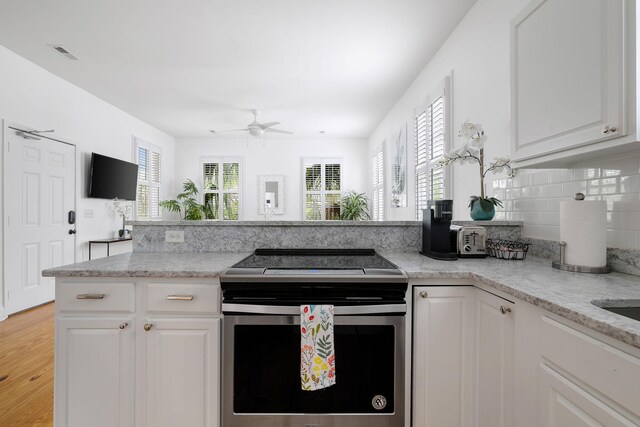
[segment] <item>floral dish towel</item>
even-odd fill
[[[301,305],[300,309],[301,317],[300,327],[301,335],[301,388],[306,391],[313,391],[330,387],[336,383],[335,370],[334,328],[333,321],[334,305]]]

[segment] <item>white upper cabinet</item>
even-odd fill
[[[511,22],[511,155],[519,167],[540,164],[566,166],[573,162],[616,149],[635,141],[635,93],[629,93],[635,82],[634,48],[635,23],[632,18],[634,6],[623,0],[535,0]]]

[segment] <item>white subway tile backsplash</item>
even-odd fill
[[[569,200],[572,198],[567,197],[565,198],[550,198],[549,201],[549,209],[547,209],[551,212],[559,212],[560,208],[560,202],[564,200]]]
[[[580,180],[598,178],[601,176],[600,169],[598,168],[579,168],[573,170],[573,180]]]
[[[574,181],[572,182],[568,182],[562,183],[562,196],[573,198],[576,193],[587,193],[587,185],[585,181]]]
[[[613,247],[623,249],[639,249],[639,234],[637,231],[633,231],[617,229],[607,229],[607,247]]]
[[[531,175],[529,174],[518,174],[512,179],[513,183],[513,187],[527,187],[531,185]]]
[[[620,178],[620,192],[625,193],[636,193],[640,192],[640,175],[634,175],[630,176],[625,176]]]
[[[549,183],[555,183],[564,182],[572,180],[572,171],[567,169],[555,169],[549,171]]]
[[[522,189],[520,188],[508,188],[507,190],[506,188],[506,193],[505,197],[506,199],[515,200],[520,199],[522,196]]]
[[[579,192],[586,194],[588,200],[604,200],[607,204],[607,246],[625,249],[640,249],[640,157],[623,158],[625,159],[603,161],[598,164],[591,163],[587,166],[573,169],[563,169],[528,171],[520,170],[514,179],[497,179],[493,181],[494,195],[503,201],[504,207],[499,210],[499,219],[524,221],[523,236],[548,240],[558,240],[560,235],[559,218],[560,205],[562,201],[573,199],[574,195]]]
[[[546,171],[540,171],[542,172],[537,172],[533,174],[532,175],[532,180],[531,185],[541,185],[548,184],[549,182],[549,173]]]
[[[607,211],[629,212],[634,211],[640,211],[640,194],[636,193],[630,193],[628,194],[618,194],[601,196],[603,197],[601,198],[607,202]],[[636,213],[640,215],[640,213],[636,212]]]
[[[553,184],[543,185],[539,187],[540,191],[539,196],[542,197],[558,197],[562,195],[562,185],[558,183],[557,184]]]
[[[619,224],[620,224],[619,228],[627,230],[633,230],[640,231],[640,212],[621,212],[616,214],[619,215]],[[615,226],[611,228],[616,228]]]
[[[540,212],[539,215],[539,220],[540,224],[548,226],[552,226],[559,227],[559,213],[557,212]]]
[[[530,203],[530,207],[531,211],[536,212],[545,212],[549,211],[549,203],[548,199],[532,199]]]
[[[616,229],[621,228],[620,225],[620,213],[618,212],[607,212],[607,228],[610,229]]]

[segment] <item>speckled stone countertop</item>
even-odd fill
[[[137,252],[132,252],[44,270],[41,274],[46,277],[171,277],[217,277],[225,269],[247,257],[251,253],[231,252],[180,253],[160,252],[145,253]]]
[[[469,259],[450,262],[433,260],[416,253],[382,252],[384,256],[404,270],[411,279],[471,279],[533,304],[640,349],[640,322],[604,310],[591,304],[592,300],[640,299],[640,277],[617,273],[594,275],[568,272],[552,269],[548,260],[530,257],[523,261],[511,261],[492,259]],[[226,268],[246,257],[250,253],[183,253],[157,252],[145,253],[133,252],[42,271],[45,277],[216,277]]]
[[[410,279],[471,279],[523,300],[640,349],[640,322],[606,311],[590,303],[595,300],[603,300],[640,299],[640,277],[621,273],[597,274],[573,273],[553,269],[549,260],[529,257],[524,261],[511,261],[492,258],[482,259],[469,259],[453,261],[438,261],[413,253],[386,253],[381,254],[404,270]]]

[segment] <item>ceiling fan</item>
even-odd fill
[[[271,128],[281,123],[279,122],[258,123],[257,118],[259,111],[255,109],[251,110],[252,115],[253,113],[254,118],[253,122],[249,123],[246,128],[240,129],[236,129],[219,131],[211,130],[212,133],[237,132],[243,131],[247,132],[251,135],[258,138],[264,136],[265,132],[273,133],[290,134],[294,133],[289,131],[278,129]]]

